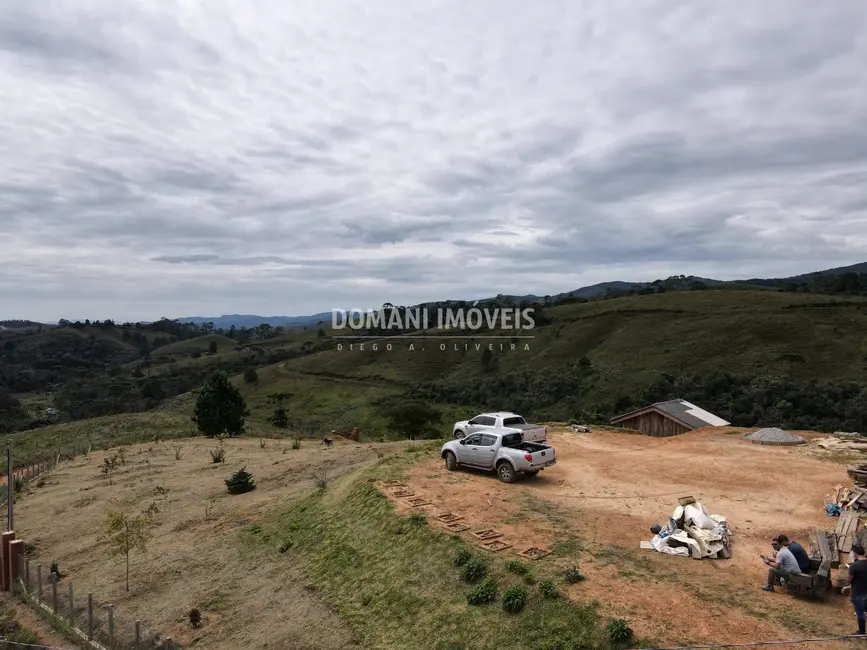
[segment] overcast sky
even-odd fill
[[[298,315],[333,309],[512,293],[555,293],[606,280],[649,280],[681,273],[724,279],[789,275],[867,260],[867,14],[862,0],[819,3],[802,0],[701,2],[669,0],[441,0],[198,0],[0,0],[0,318],[127,320],[230,313]]]

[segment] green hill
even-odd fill
[[[93,326],[11,334],[0,341],[4,364],[1,375],[13,388],[0,389],[0,421],[11,431],[50,405],[61,408],[61,417],[74,419],[156,409],[190,412],[196,388],[216,369],[229,373],[247,396],[252,422],[266,431],[275,406],[269,395],[283,391],[292,394],[285,402],[292,428],[310,432],[359,426],[375,436],[388,434],[387,407],[402,400],[419,399],[437,405],[446,421],[484,409],[512,409],[536,420],[604,420],[635,405],[676,397],[687,398],[739,425],[867,431],[867,298],[727,287],[690,291],[672,291],[537,308],[532,339],[411,338],[349,341],[333,338],[347,330],[238,331],[231,337],[171,321],[134,330]],[[514,332],[485,332],[506,337]]]
[[[863,299],[764,291],[709,290],[627,297],[597,302],[559,306],[543,310],[546,323],[532,331],[533,340],[470,340],[456,336],[440,340],[406,339],[379,340],[376,351],[372,342],[349,344],[285,362],[283,372],[301,373],[325,381],[363,381],[392,391],[471,408],[514,409],[539,419],[602,418],[646,400],[680,396],[696,399],[729,419],[749,426],[769,418],[786,420],[772,409],[780,402],[791,403],[789,423],[821,427],[866,426],[850,413],[867,397],[862,388],[867,382],[867,301]],[[755,411],[754,399],[759,401],[760,413]]]

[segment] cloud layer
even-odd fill
[[[799,273],[867,259],[867,13],[857,0],[820,4],[796,0],[702,4],[664,0],[541,1],[373,0],[257,1],[47,0],[36,3],[4,3],[0,25],[0,317],[141,319],[240,312],[296,315],[344,307],[511,293],[554,293],[605,280],[650,280],[679,272],[721,278]]]

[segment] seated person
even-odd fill
[[[808,554],[802,546],[795,541],[790,541],[786,535],[780,535],[775,539],[780,545],[788,549],[795,558],[799,567],[801,573],[808,573],[810,568],[810,562]]]
[[[763,561],[769,566],[767,581],[767,585],[760,587],[763,591],[774,592],[774,584],[788,579],[792,573],[800,573],[800,566],[791,551],[786,546],[782,545],[773,560],[762,556]]]

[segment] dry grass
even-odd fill
[[[350,630],[316,596],[305,589],[302,577],[272,549],[239,548],[236,531],[257,521],[263,513],[314,487],[314,475],[327,470],[330,479],[376,459],[378,451],[403,450],[407,443],[369,445],[338,441],[332,449],[310,445],[292,451],[290,441],[270,441],[264,450],[256,439],[226,440],[226,464],[212,464],[208,451],[215,442],[201,438],[128,447],[125,464],[114,474],[112,487],[99,469],[107,452],[98,452],[63,463],[51,473],[43,487],[33,488],[18,501],[16,520],[18,536],[37,547],[31,559],[47,566],[56,558],[68,582],[74,583],[77,593],[93,592],[99,602],[113,602],[123,630],[130,630],[133,620],[140,619],[148,629],[164,633],[185,644],[199,638],[197,645],[215,650],[243,647],[351,648],[354,643]],[[130,593],[125,593],[123,561],[109,558],[107,545],[97,541],[108,510],[122,510],[130,514],[142,514],[154,503],[159,511],[153,516],[153,538],[145,555],[131,555]],[[243,465],[254,475],[258,489],[244,495],[230,496],[223,481]],[[193,606],[202,610],[204,626],[194,631],[185,617]],[[176,460],[176,447],[181,447],[181,458]]]

